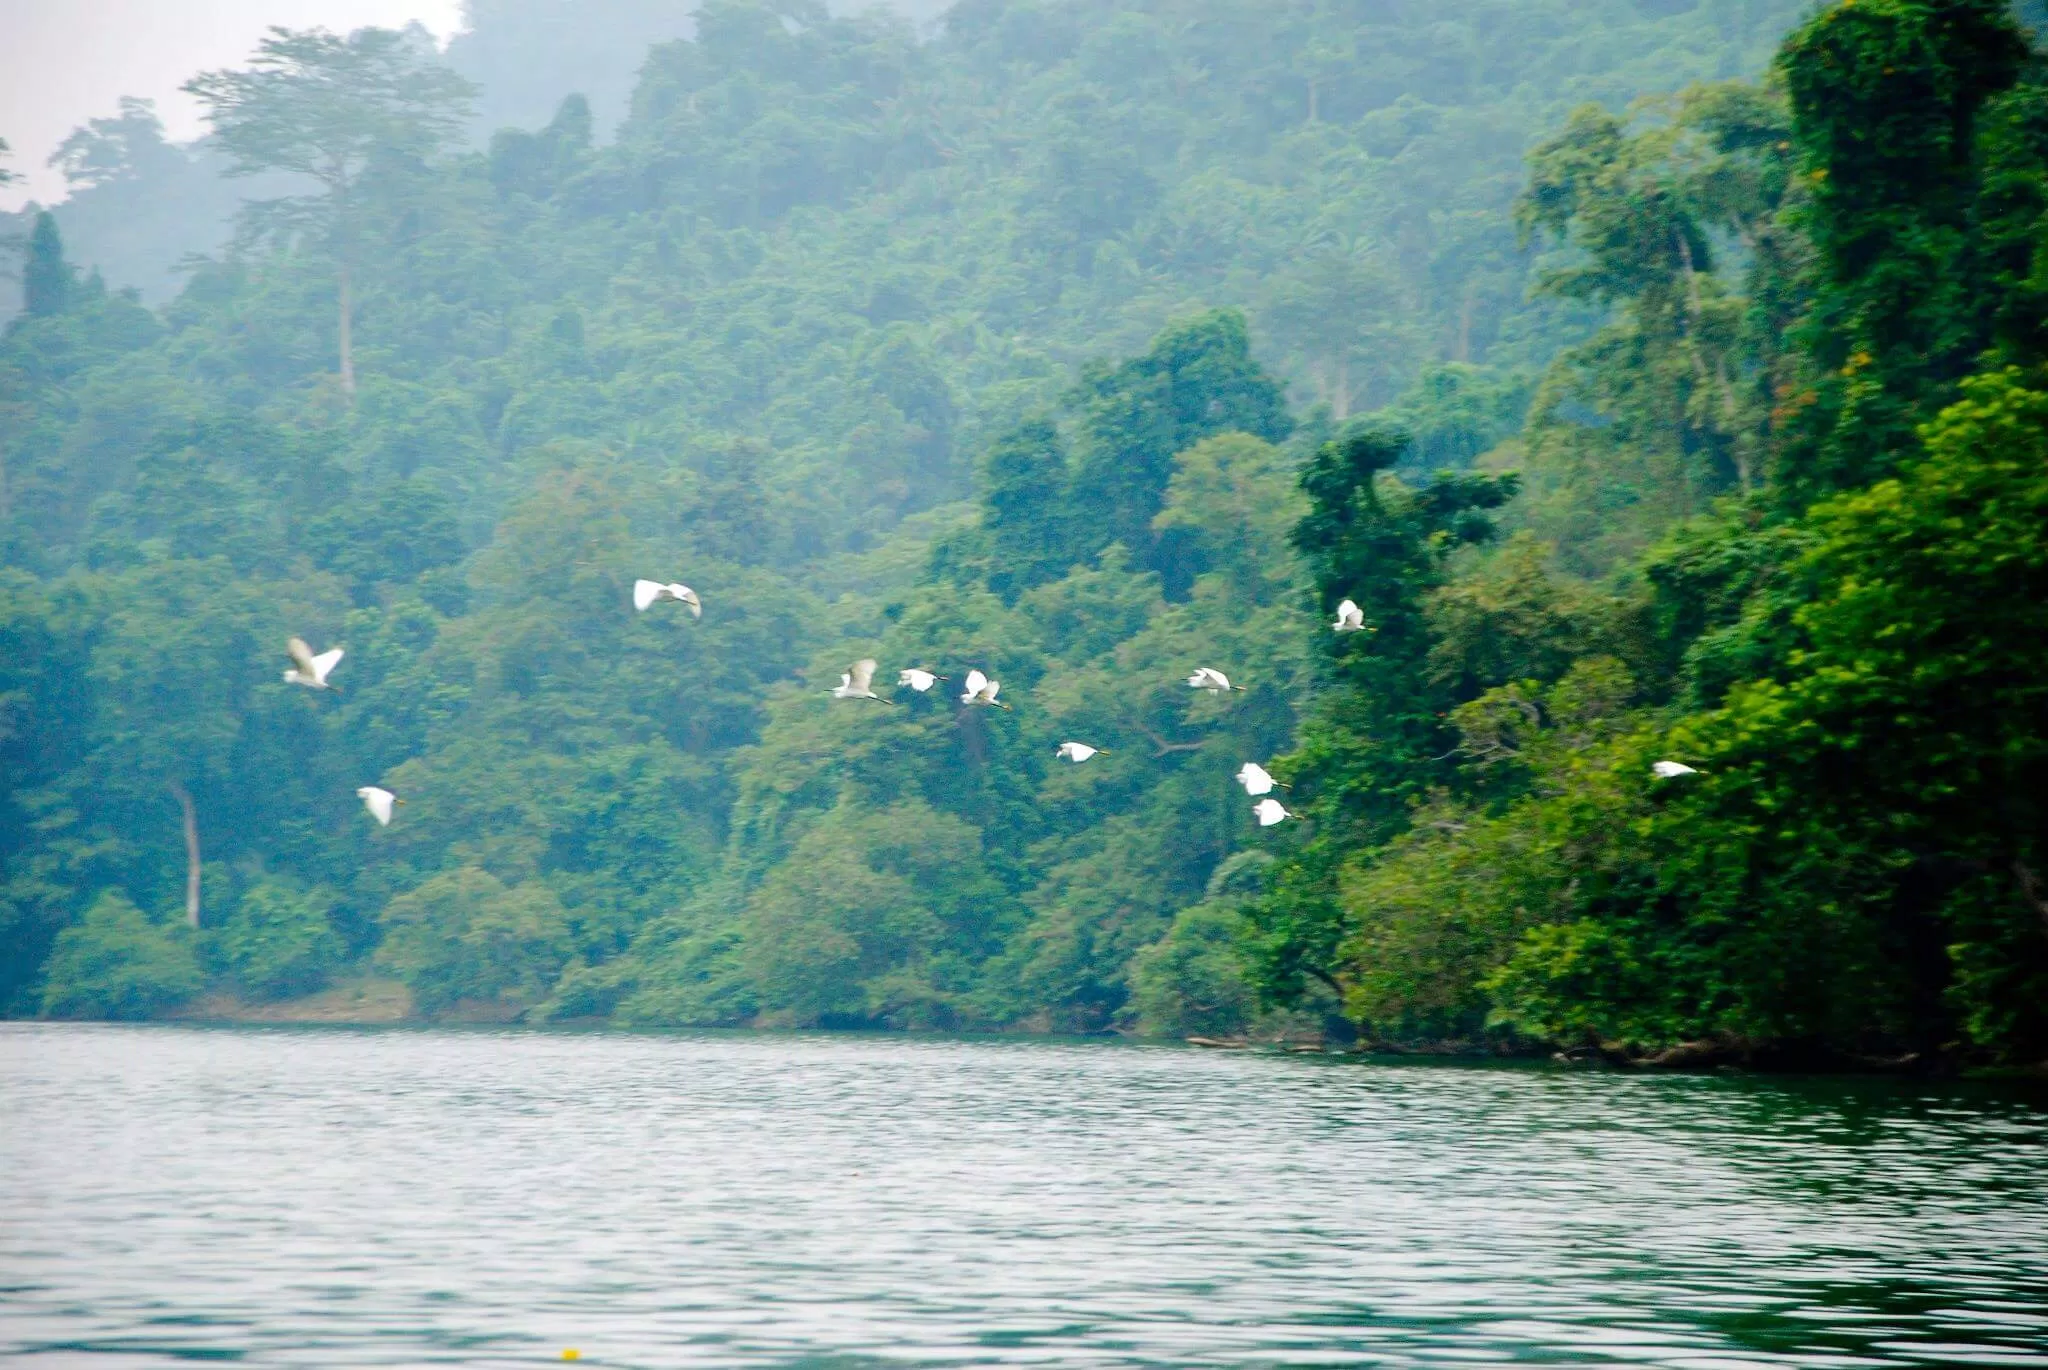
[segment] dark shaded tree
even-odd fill
[[[1812,305],[1802,334],[1814,378],[1787,406],[1798,411],[1796,428],[1782,456],[1781,489],[1793,499],[1807,499],[1884,477],[1917,448],[1914,428],[1950,399],[1988,341],[1997,303],[1987,295],[1986,254],[1974,230],[1984,183],[1978,136],[1985,109],[2017,81],[2029,57],[2026,41],[2003,0],[1875,0],[1826,7],[1789,37],[1777,61],[1794,114],[1794,140],[1806,178],[1808,202],[1799,222],[1816,252]]]
[[[1280,387],[1251,356],[1249,331],[1243,315],[1222,309],[1177,322],[1164,331],[1144,355],[1114,367],[1096,366],[1087,371],[1070,400],[1081,436],[1070,499],[1080,547],[1090,552],[1119,541],[1149,566],[1165,573],[1170,593],[1183,593],[1195,572],[1174,536],[1156,537],[1152,525],[1163,503],[1174,455],[1213,435],[1237,430],[1276,443],[1293,430]]]
[[[23,299],[26,312],[33,317],[49,317],[64,312],[76,286],[73,269],[65,260],[61,237],[54,217],[47,211],[39,211],[36,216],[28,241],[23,273]]]

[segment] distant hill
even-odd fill
[[[652,45],[691,34],[696,0],[467,0],[465,26],[446,46],[447,63],[479,86],[476,126],[479,142],[501,127],[534,127],[545,123],[565,96],[579,92],[589,100],[600,137],[607,137],[624,117],[636,77]],[[181,260],[217,251],[230,234],[234,214],[243,199],[280,191],[259,182],[225,180],[219,159],[201,144],[172,145],[142,116],[125,111],[86,131],[117,155],[95,180],[78,182],[54,210],[76,263],[99,272],[114,287],[134,287],[151,305],[166,302],[182,287]],[[925,29],[938,22],[945,6],[937,0],[882,0]],[[19,309],[18,284],[11,269],[0,266],[0,321]],[[0,243],[27,230],[28,215],[0,213]],[[834,12],[852,12],[867,7],[838,0]]]

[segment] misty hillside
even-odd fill
[[[74,260],[84,269],[97,269],[116,287],[135,287],[151,306],[166,302],[182,285],[181,262],[220,250],[232,233],[235,210],[243,200],[287,193],[285,178],[238,180],[225,177],[226,163],[202,141],[185,147],[167,141],[148,101],[127,101],[79,131],[63,161],[70,194],[54,209]],[[470,128],[480,143],[499,127],[542,125],[569,94],[581,94],[589,101],[598,135],[607,139],[625,115],[639,69],[654,44],[691,36],[695,4],[683,0],[467,0],[463,27],[446,46],[446,63],[478,86]],[[926,31],[945,9],[933,0],[882,0],[882,5]],[[12,317],[20,306],[15,281],[0,278],[0,319]],[[26,233],[26,217],[0,213],[0,238]],[[868,8],[837,4],[834,12]]]
[[[1635,0],[965,0],[940,17],[833,13],[807,0],[716,0],[671,38],[653,8],[621,5],[569,42],[558,6],[502,0],[443,56],[404,33],[275,39],[266,67],[203,77],[217,132],[205,167],[151,145],[145,116],[109,131],[102,183],[28,228],[23,313],[0,340],[0,873],[0,1003],[75,1017],[219,1012],[388,989],[420,1018],[1362,1034],[1377,1042],[1654,1053],[2037,1051],[2041,754],[2037,500],[2044,99],[2023,32],[1989,0],[1671,4]],[[83,267],[89,207],[171,203],[230,164],[273,187],[158,309]],[[345,651],[328,691],[281,679],[292,636]],[[634,604],[639,579],[685,582],[701,601]],[[385,825],[356,796],[368,785],[402,799]],[[1000,681],[1000,697],[962,698],[970,669]]]

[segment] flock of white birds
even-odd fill
[[[340,646],[315,655],[305,640],[293,635],[286,645],[292,666],[283,672],[284,682],[311,689],[340,691],[328,678],[346,654]],[[1299,816],[1271,795],[1274,788],[1289,789],[1259,763],[1246,761],[1233,778],[1257,801],[1251,809],[1260,827],[1270,827]],[[636,580],[632,595],[635,611],[644,612],[660,601],[683,604],[696,619],[704,612],[699,595],[686,584]],[[878,694],[872,686],[879,662],[872,657],[854,661],[829,694],[836,699],[868,700],[893,706],[895,701]],[[966,672],[960,703],[1009,710],[1011,706],[999,700],[1000,683],[977,668]],[[372,785],[356,789],[367,811],[380,826],[390,826],[397,806],[406,802],[388,789]],[[1189,688],[1219,695],[1244,691],[1222,672],[1205,666],[1195,668],[1185,681]],[[897,684],[922,694],[948,678],[923,667],[906,667],[898,673]],[[1347,598],[1340,603],[1331,630],[1338,633],[1368,631],[1358,604]],[[1055,755],[1073,764],[1081,764],[1110,750],[1078,741],[1060,742]],[[1659,760],[1651,767],[1656,778],[1673,779],[1698,773],[1696,768],[1675,761]]]
[[[1247,761],[1235,777],[1251,796],[1259,798],[1252,811],[1260,826],[1268,827],[1298,816],[1270,795],[1278,783],[1262,765]],[[839,685],[827,692],[835,699],[861,699],[891,705],[896,702],[877,693],[873,686],[879,663],[872,657],[854,661],[840,677]],[[1008,710],[1011,706],[998,698],[1001,684],[978,668],[968,670],[959,699],[966,706],[987,706]],[[1196,668],[1185,680],[1189,688],[1219,694],[1245,689],[1231,682],[1223,672],[1205,666]],[[930,691],[937,683],[951,679],[924,667],[906,667],[899,671],[896,684],[919,693]],[[1077,765],[1109,753],[1110,749],[1075,740],[1061,742],[1055,751],[1058,758]],[[664,588],[681,592],[663,597],[682,599],[699,613],[696,596],[683,586],[657,587],[654,582],[640,581],[635,592],[635,604],[644,610],[657,596],[654,591]],[[1360,631],[1365,627],[1358,606],[1347,598],[1340,607],[1334,632]]]

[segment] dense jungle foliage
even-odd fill
[[[927,36],[885,13],[838,18],[808,0],[712,0],[687,38],[655,45],[609,141],[572,91],[547,123],[463,144],[478,89],[411,34],[277,33],[245,68],[196,76],[216,160],[267,192],[161,310],[67,259],[56,219],[35,219],[0,367],[0,1005],[17,1014],[136,1016],[292,999],[371,976],[403,981],[421,1015],[542,1021],[1354,1033],[1380,1045],[1588,1049],[1631,1059],[2039,1061],[2048,1046],[2048,73],[1998,0],[1516,0],[961,0]],[[107,186],[146,203],[153,115],[137,106],[66,145]],[[348,650],[329,693],[280,682],[291,634]],[[1261,830],[1233,772],[1267,761],[1295,818]],[[869,655],[889,704],[827,696],[848,662]],[[631,605],[638,576],[688,582],[705,609]],[[1006,711],[957,702],[969,667],[999,678]],[[354,796],[370,783],[406,801],[380,828]],[[890,685],[910,665],[952,678],[928,694]],[[1196,666],[1224,670],[1242,691],[1189,690]],[[1066,739],[1109,749],[1078,766],[1054,758]],[[1348,597],[1366,630],[1330,631]]]

